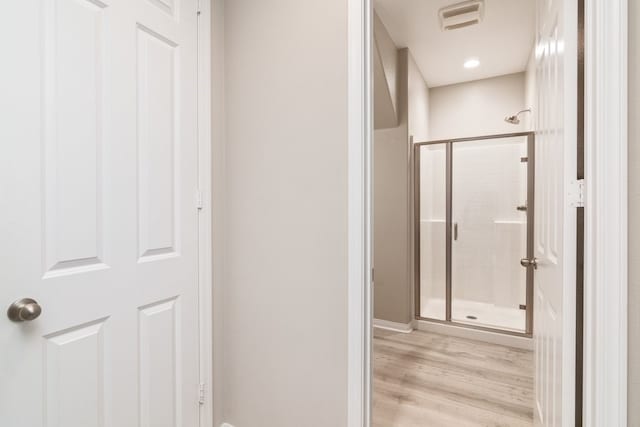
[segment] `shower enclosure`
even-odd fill
[[[531,259],[533,254],[534,167],[534,132],[525,132],[415,143],[414,147],[415,229],[416,278],[415,291],[416,315],[418,319],[520,335],[530,336],[532,331],[533,299],[533,268],[522,268],[521,259]]]

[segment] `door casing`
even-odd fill
[[[198,0],[197,80],[198,150],[198,172],[199,188],[198,201],[200,208],[198,223],[199,244],[199,307],[200,317],[199,322],[200,358],[200,427],[212,426],[214,421],[214,409],[213,400],[214,378],[220,378],[219,374],[214,376],[213,294],[214,290],[212,256],[213,258],[212,193],[212,101],[211,91],[212,83],[212,0]]]
[[[627,337],[628,319],[627,312],[628,264],[627,185],[628,153],[627,148],[628,96],[627,65],[628,49],[628,0],[585,0],[585,163],[584,320],[584,359],[583,426],[627,426]]]
[[[586,0],[585,75],[585,183],[585,301],[584,312],[585,332],[584,407],[588,408],[584,415],[584,426],[610,425],[625,426],[627,417],[627,107],[627,0]],[[348,309],[349,313],[348,398],[348,427],[369,427],[371,423],[371,371],[372,313],[371,285],[372,161],[372,85],[371,68],[372,0],[348,0],[348,101],[349,241]]]

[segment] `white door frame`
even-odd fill
[[[371,404],[371,356],[373,309],[371,285],[372,235],[371,221],[372,215],[372,131],[373,127],[372,114],[373,98],[371,72],[372,8],[371,0],[348,0],[348,323],[348,427],[361,427],[370,425]]]
[[[627,226],[627,120],[627,54],[628,34],[627,0],[585,0],[585,188],[585,272],[584,295],[584,426],[627,426]]]
[[[585,124],[585,254],[584,315],[585,319],[584,344],[584,425],[588,427],[603,426],[626,426],[627,408],[627,0],[585,0]],[[348,427],[370,427],[371,387],[372,297],[371,293],[372,143],[372,90],[370,73],[371,7],[371,0],[348,0],[348,88],[349,252],[349,275],[348,288],[349,330]]]
[[[200,367],[200,427],[213,427],[213,310],[212,215],[212,125],[211,92],[212,84],[211,61],[211,0],[198,0],[198,69],[197,73],[198,167],[199,193],[194,196],[200,208],[198,227],[199,241],[199,311]]]

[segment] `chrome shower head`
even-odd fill
[[[529,109],[522,110],[513,115],[505,117],[504,121],[515,125],[516,125],[520,123],[519,115],[525,112],[531,112],[531,111],[530,107]]]

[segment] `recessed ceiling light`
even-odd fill
[[[464,63],[464,67],[468,69],[470,69],[478,67],[480,65],[480,61],[478,59],[474,58],[469,58],[471,59],[467,59]]]

